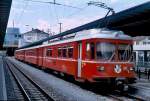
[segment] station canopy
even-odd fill
[[[42,44],[45,41],[66,35],[77,32],[84,30],[96,28],[103,28],[105,27],[114,30],[121,30],[125,32],[127,34],[133,37],[138,36],[149,36],[150,34],[150,2],[146,2],[146,3],[133,7],[117,13],[113,15],[107,16],[109,17],[99,19],[97,20],[86,24],[75,28],[61,33],[57,35],[53,36],[50,37],[36,42],[26,46],[21,47],[21,48],[25,48],[33,46]]]
[[[6,31],[8,20],[10,12],[10,11],[12,0],[0,0],[0,48],[2,48],[3,44]]]

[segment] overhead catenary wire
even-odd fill
[[[21,12],[18,18],[18,25],[22,24],[21,23],[21,21],[24,15],[26,9],[27,9],[29,2],[27,0],[24,7],[23,7]]]
[[[54,10],[55,14],[54,12],[56,19],[56,23],[58,23],[54,25],[56,26],[59,22],[60,24],[60,19],[59,19],[57,11],[55,6],[57,5],[66,6],[66,5],[58,3],[55,2],[57,1],[51,2],[47,2],[36,0],[25,0],[23,1],[34,2],[40,3],[53,4],[54,6]],[[78,8],[77,11],[67,16],[69,16],[70,17],[76,14],[77,14],[82,11],[89,6],[86,6],[82,8],[74,7],[77,8]],[[26,8],[25,6],[23,12],[23,14]],[[21,15],[23,15],[22,13]],[[27,4],[28,6],[28,3]],[[67,6],[68,8],[68,5]],[[70,6],[69,5],[69,7],[70,7]],[[73,6],[72,5],[72,7],[73,7]],[[61,21],[61,23],[62,23],[62,22]],[[52,24],[52,26],[53,26],[53,25]]]
[[[78,14],[87,8],[89,6],[84,6],[86,7],[80,8],[80,10],[76,10],[78,11],[72,13],[66,16],[71,17],[77,14]]]
[[[106,29],[109,22],[109,17],[108,19],[107,17],[108,17],[109,13],[111,12],[113,16],[115,13],[115,12],[113,8],[107,6],[105,3],[101,2],[90,1],[88,4],[87,2],[88,6],[92,5],[103,8],[108,10],[108,11],[105,16],[104,19],[105,17],[104,23],[106,23],[105,25]],[[101,26],[100,25],[99,23],[97,27]],[[106,17],[107,19],[107,20],[106,21]]]
[[[36,2],[41,3],[54,4],[55,5],[68,7],[76,9],[81,9],[81,8],[69,5],[58,3],[56,3],[55,0],[53,1],[55,2],[50,2],[51,1],[48,2],[36,0],[23,0],[25,1]]]
[[[53,1],[55,2],[49,2],[48,0],[48,2],[37,0],[22,0],[24,1],[28,1],[37,3],[41,3],[50,4],[54,5],[54,10],[55,14],[54,12],[55,15],[57,24],[60,23],[60,20],[58,16],[57,10],[55,6],[57,5],[58,6],[68,7],[80,10],[81,12],[83,8],[81,8],[69,5],[58,3],[57,4],[56,0]],[[56,24],[55,25],[56,27]]]
[[[83,11],[88,7],[90,6],[87,5],[85,6],[81,8],[80,7],[80,11],[79,9],[76,11],[68,15],[67,16],[67,17],[71,17],[75,15],[77,15]],[[65,25],[65,22],[60,22],[64,24],[63,28],[64,28],[68,25]],[[54,23],[51,27],[55,26],[59,23],[55,24]],[[65,29],[68,30],[70,29]]]
[[[81,9],[74,12],[68,15],[67,16],[67,17],[71,17],[75,15],[77,15],[86,9],[88,6],[85,6],[81,8]],[[64,28],[68,26],[64,24],[63,28],[64,26]],[[65,30],[70,30],[68,29],[67,29]]]

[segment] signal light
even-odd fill
[[[106,67],[102,66],[97,68],[99,72],[100,71],[104,71],[106,69],[104,68]]]

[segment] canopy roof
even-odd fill
[[[12,0],[0,0],[0,49],[3,45],[4,39],[6,31],[8,20],[10,12],[10,11]]]

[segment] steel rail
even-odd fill
[[[138,100],[139,101],[144,101],[146,100],[142,99],[142,97],[134,95],[128,94],[124,94],[125,96],[129,98]]]
[[[47,92],[45,92],[45,90],[39,86],[36,82],[31,79],[32,78],[28,76],[17,67],[16,64],[12,63],[11,61],[7,59],[9,62],[11,66],[12,68],[12,66],[16,69],[22,74],[23,74],[24,77],[28,79],[26,80],[28,80],[37,88],[38,88],[39,91],[46,97],[48,101],[53,101],[55,100],[51,98]],[[28,101],[30,101],[29,99]],[[9,66],[9,68],[10,68],[10,67]]]
[[[110,94],[106,96],[113,98],[113,99],[118,101],[122,101],[124,100],[114,95],[110,95]]]
[[[121,94],[119,93],[123,93],[121,95],[128,98],[133,99],[140,101],[144,101],[146,100],[142,99],[142,97],[134,95],[132,95],[128,93],[124,93],[117,90],[115,90],[115,92]]]
[[[9,66],[7,62],[3,60],[4,61],[3,64],[4,62],[7,66],[9,70],[13,76],[16,82],[22,93],[25,100],[27,101],[31,101],[31,100],[26,91],[22,85],[19,80],[15,74]]]

